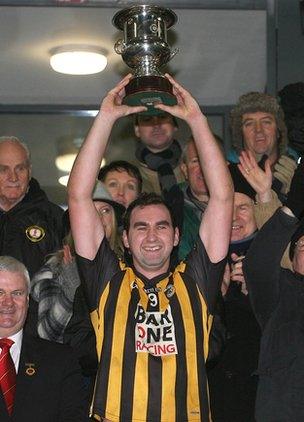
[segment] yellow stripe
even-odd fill
[[[201,293],[200,292],[198,287],[197,286],[198,294],[200,299],[202,311],[202,322],[204,335],[203,342],[204,358],[206,363],[209,351],[209,337],[213,319],[212,315],[209,315],[205,301]]]
[[[98,360],[100,360],[101,352],[103,343],[104,335],[104,323],[103,316],[105,304],[109,294],[109,283],[108,283],[100,299],[98,309],[95,310],[90,313],[91,321],[94,328],[96,339],[96,348],[97,352]]]
[[[110,419],[119,415],[120,407],[122,378],[124,345],[126,332],[126,326],[128,314],[128,306],[130,299],[130,288],[128,278],[129,277],[125,276],[120,289],[117,300],[113,329],[113,334],[111,360],[109,367],[109,377],[106,408],[106,418]]]
[[[213,316],[208,314],[207,307],[205,301],[198,288],[199,296],[201,303],[202,311],[203,309],[202,316],[202,322],[204,334],[203,344],[204,354],[204,359],[206,363],[209,351],[209,339],[210,333],[212,326],[213,320]],[[208,379],[206,379],[207,385],[207,389],[209,408],[209,421],[212,422],[211,412],[210,407],[210,399],[209,390]]]
[[[137,357],[136,358],[135,374],[133,396],[133,408],[132,421],[141,420],[141,421],[146,419],[147,408],[148,400],[148,359],[149,353],[136,353]]]
[[[174,421],[176,417],[175,412],[175,384],[174,380],[176,379],[176,355],[172,355],[170,356],[166,356],[162,357],[162,396],[161,419],[163,421]]]
[[[187,373],[188,377],[187,392],[187,412],[189,420],[194,420],[194,414],[197,416],[198,420],[202,420],[202,415],[199,416],[200,412],[199,390],[198,383],[197,365],[196,342],[196,334],[193,314],[191,304],[186,287],[179,273],[175,273],[174,281],[174,285],[176,289],[181,309],[184,326],[186,351],[185,350],[186,357]]]

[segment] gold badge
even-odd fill
[[[36,373],[35,364],[33,363],[25,363],[25,367],[26,365],[27,367],[26,371],[25,371],[28,376],[32,376]]]
[[[45,231],[43,228],[36,225],[31,226],[27,227],[25,232],[28,239],[33,242],[37,242],[41,241],[44,237],[45,235]]]

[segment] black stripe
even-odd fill
[[[176,422],[183,422],[188,420],[187,411],[187,387],[188,383],[187,368],[185,350],[185,334],[181,308],[176,295],[174,295],[170,301],[171,306],[174,317],[175,334],[176,338],[178,354],[176,356],[176,371],[175,402]]]
[[[101,319],[104,323],[105,331],[103,346],[102,352],[99,365],[97,377],[96,389],[94,401],[94,409],[95,413],[101,416],[105,415],[106,404],[107,400],[107,392],[112,349],[114,318],[116,313],[117,299],[125,272],[122,272],[113,277],[110,283],[109,290],[109,295],[105,304],[104,315]]]
[[[161,420],[161,414],[162,392],[162,361],[161,357],[157,357],[149,354],[148,359],[148,395],[147,414],[146,421],[155,422]]]
[[[120,417],[121,421],[132,421],[133,398],[136,360],[137,355],[135,351],[135,314],[138,303],[140,299],[138,289],[133,289],[132,291],[131,298],[128,309],[128,324],[126,329],[125,338],[123,357],[122,380],[121,398]]]

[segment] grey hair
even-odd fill
[[[0,272],[5,271],[13,273],[18,273],[22,275],[23,276],[26,283],[27,291],[29,294],[30,288],[30,278],[29,273],[25,265],[18,260],[13,257],[9,256],[0,256]]]
[[[31,161],[31,157],[29,149],[26,143],[25,143],[18,138],[14,136],[0,136],[0,144],[8,141],[11,142],[12,142],[20,146],[25,150],[27,157],[27,158],[29,165]]]
[[[195,146],[196,148],[196,144],[192,135],[187,139],[187,140],[183,148],[181,158],[182,163],[187,164],[188,156],[188,148],[191,143],[193,143]],[[224,143],[221,137],[215,133],[213,131],[212,134],[216,142],[220,148],[224,156],[225,156]]]

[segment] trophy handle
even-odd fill
[[[175,55],[179,52],[179,48],[175,48],[171,53],[168,61],[170,61],[174,56],[175,58]]]
[[[118,39],[115,44],[114,47],[114,49],[116,53],[121,55],[121,53],[122,55],[125,49],[125,44],[123,40],[124,39]]]

